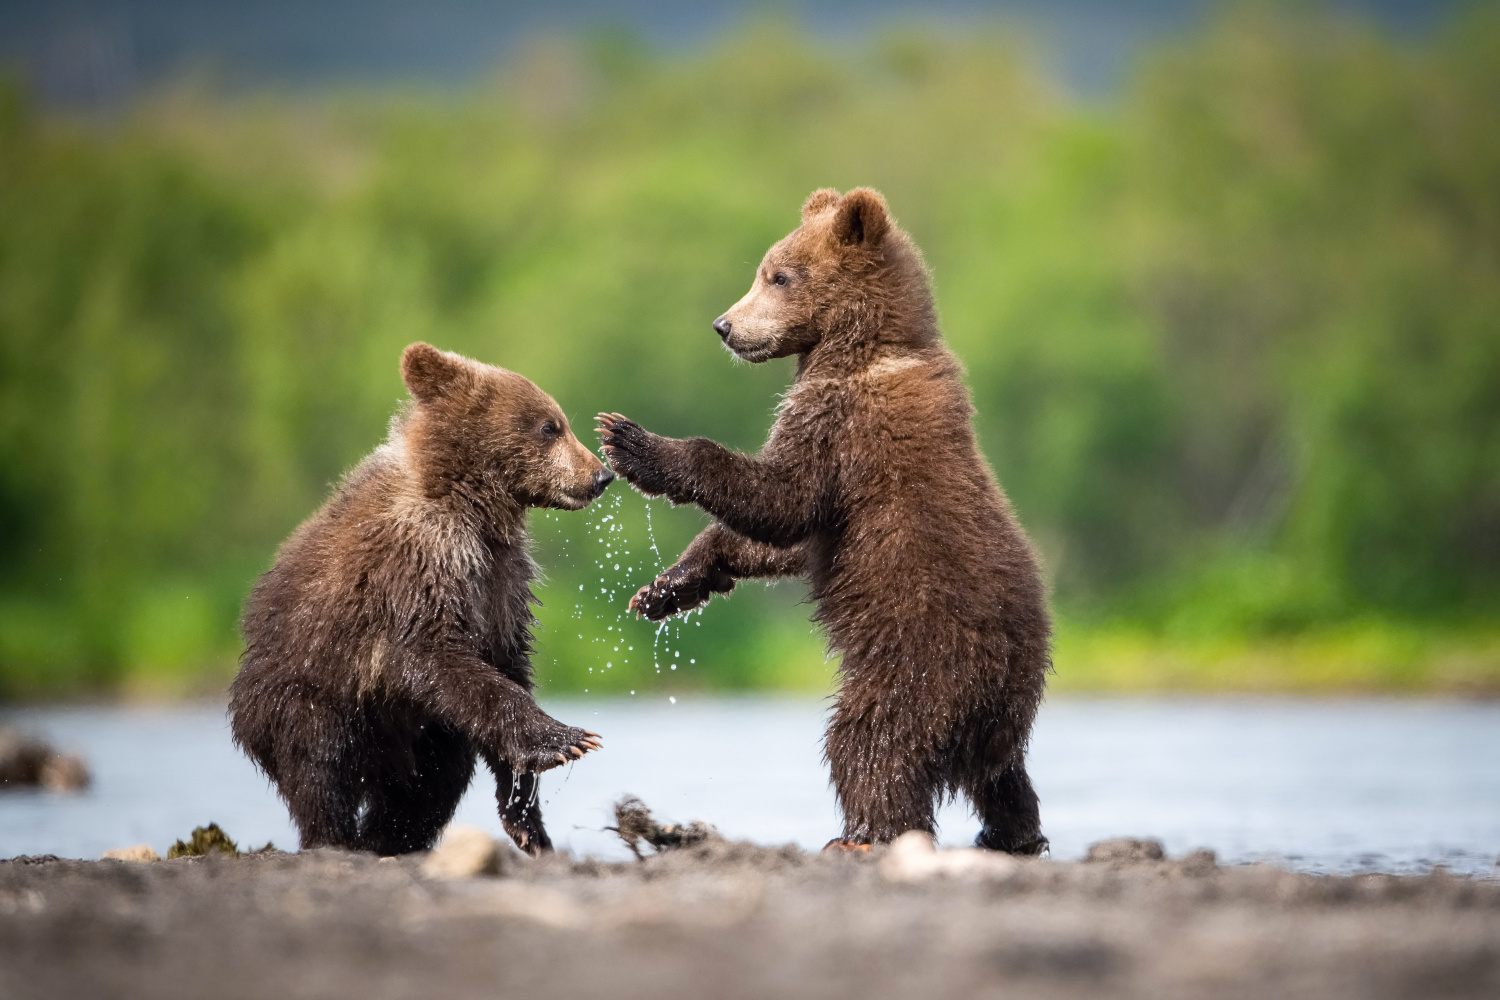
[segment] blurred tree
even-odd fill
[[[711,51],[666,58],[617,33],[538,46],[472,95],[357,94],[229,100],[177,87],[110,127],[39,117],[13,84],[0,97],[0,694],[39,693],[127,683],[169,689],[221,683],[232,666],[236,604],[278,543],[380,437],[404,394],[395,367],[401,345],[422,338],[525,373],[558,397],[585,439],[594,410],[621,410],[668,434],[707,434],[749,450],[760,443],[790,368],[731,364],[707,324],[743,292],[764,249],[796,223],[799,201],[816,186],[880,186],[931,262],[947,337],[968,367],[982,443],[1048,562],[1064,617],[1167,635],[1249,636],[1306,632],[1366,618],[1492,625],[1500,598],[1500,190],[1500,17],[1479,9],[1431,44],[1402,48],[1365,28],[1302,10],[1247,7],[1149,59],[1120,108],[1080,109],[1053,91],[1006,36],[892,34],[834,53],[773,22],[752,24]],[[618,493],[587,512],[535,520],[546,583],[541,676],[554,690],[824,685],[829,673],[795,587],[749,588],[662,632],[622,618],[623,600],[703,524],[697,511],[654,508]]]

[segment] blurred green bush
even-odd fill
[[[1313,14],[1239,8],[1206,33],[1153,52],[1117,105],[1086,107],[1056,91],[1004,34],[883,36],[852,50],[820,48],[777,24],[751,25],[704,52],[662,57],[613,35],[538,44],[484,87],[463,95],[377,92],[229,98],[183,82],[105,124],[38,113],[15,85],[0,90],[0,697],[118,689],[168,693],[219,687],[233,671],[237,605],[277,544],[380,437],[400,397],[398,350],[418,338],[523,372],[557,396],[586,440],[593,411],[623,410],[664,434],[706,434],[748,450],[761,441],[790,368],[731,364],[707,324],[742,293],[763,250],[796,223],[799,201],[816,186],[879,186],[932,264],[945,335],[968,367],[983,447],[1044,554],[1066,627],[1057,665],[1062,686],[1144,686],[1194,668],[1151,669],[1153,643],[1198,649],[1302,648],[1269,686],[1296,686],[1334,653],[1318,636],[1356,635],[1360,661],[1331,684],[1381,686],[1383,649],[1406,668],[1398,687],[1422,687],[1421,635],[1472,635],[1492,654],[1500,579],[1500,17],[1480,9],[1421,46],[1400,46],[1366,27]],[[825,687],[831,674],[796,586],[753,586],[664,632],[620,617],[625,600],[704,523],[699,513],[645,504],[617,491],[586,513],[534,519],[546,581],[538,672],[549,690]],[[1465,677],[1500,678],[1490,653]]]

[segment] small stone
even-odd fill
[[[1161,861],[1165,856],[1163,846],[1158,839],[1115,838],[1094,843],[1089,847],[1085,861],[1092,863],[1102,863],[1132,864],[1150,861]]]
[[[963,879],[1001,880],[1011,877],[1019,871],[1024,863],[1009,855],[981,849],[965,848],[938,851],[930,834],[920,831],[909,831],[896,839],[884,853],[880,862],[880,872],[887,880],[901,882],[917,882],[939,875]]]
[[[150,845],[141,844],[132,846],[111,849],[107,850],[101,855],[101,859],[111,859],[135,862],[154,862],[162,859]]]
[[[1211,874],[1217,870],[1217,857],[1215,852],[1207,848],[1196,850],[1176,860],[1175,864],[1177,869],[1181,874],[1194,877],[1200,877]]]
[[[438,845],[429,853],[422,865],[422,872],[429,877],[440,879],[457,879],[500,874],[502,862],[501,844],[479,828],[462,825],[450,825]]]

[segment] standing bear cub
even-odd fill
[[[536,571],[528,553],[526,510],[534,506],[579,510],[600,495],[614,476],[575,438],[555,401],[521,376],[417,343],[404,351],[400,370],[414,401],[392,424],[389,440],[351,472],[326,505],[293,534],[249,596],[241,624],[246,646],[230,698],[233,738],[275,782],[299,830],[302,847],[334,846],[394,855],[429,848],[454,813],[479,756],[495,775],[503,826],[519,847],[534,854],[551,848],[537,802],[537,774],[599,747],[598,734],[564,725],[543,712],[532,695],[530,582]]]
[[[606,456],[615,470],[643,493],[699,506],[715,518],[676,563],[632,598],[632,607],[654,620],[690,610],[748,577],[807,576],[832,650],[842,656],[840,689],[825,739],[825,753],[844,820],[843,837],[829,844],[855,850],[914,829],[933,833],[935,805],[948,792],[968,795],[983,825],[978,845],[1020,854],[1038,854],[1047,846],[1023,758],[1049,666],[1050,627],[1041,577],[1030,545],[976,446],[960,365],[940,339],[927,272],[917,247],[892,221],[882,196],[870,189],[811,194],[799,227],[767,252],[748,293],[712,325],[731,352],[752,363],[796,354],[797,371],[764,449],[753,458],[732,452],[709,440],[661,438],[618,414],[599,415]]]

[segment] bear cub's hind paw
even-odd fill
[[[868,842],[851,840],[843,838],[833,838],[822,848],[821,853],[828,855],[843,855],[869,853],[872,849],[872,845]]]

